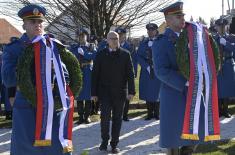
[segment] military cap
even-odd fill
[[[150,23],[146,25],[146,29],[149,30],[157,30],[158,28],[157,24],[151,23]]]
[[[229,21],[228,23],[228,20],[221,18],[220,18],[215,21],[215,25],[220,26],[224,25],[228,25]]]
[[[124,28],[119,27],[115,29],[115,32],[119,33],[118,34],[122,33],[126,33],[126,29]]]
[[[23,7],[23,8],[19,10],[18,15],[18,16],[24,20],[25,19],[39,19],[44,20],[45,15],[46,13],[46,9],[42,6],[35,4],[30,4]]]
[[[183,2],[179,1],[177,2],[176,2],[166,7],[161,9],[160,12],[163,12],[165,16],[168,15],[184,15],[183,8]]]
[[[229,28],[229,33],[234,34],[235,34],[235,16],[234,18],[233,16],[232,21]]]
[[[77,30],[76,33],[78,35],[84,34],[89,35],[89,33],[87,29],[85,28],[81,28]]]

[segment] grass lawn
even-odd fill
[[[193,154],[196,155],[235,155],[235,141],[227,140],[223,140],[225,141],[221,141],[208,144],[203,145],[199,145],[197,149],[196,148],[196,153]],[[230,103],[229,108],[229,112],[234,115],[235,115],[235,105],[234,103]]]
[[[226,141],[221,141],[214,143],[204,145],[200,145],[197,149],[195,154],[194,152],[194,155],[235,155],[235,141],[234,141],[224,140]]]

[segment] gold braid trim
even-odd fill
[[[51,146],[51,140],[35,140],[34,145],[34,146],[38,147],[36,146]]]
[[[220,140],[220,135],[208,135],[210,136],[205,136],[204,141],[206,142],[216,140]]]
[[[195,140],[199,140],[199,136],[196,134],[182,134],[181,137],[182,139]]]

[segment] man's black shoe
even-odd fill
[[[102,144],[101,144],[99,148],[100,151],[107,151],[107,146],[106,146]]]
[[[123,121],[129,121],[129,119],[130,118],[127,117],[123,118]]]
[[[120,152],[120,149],[115,147],[116,148],[112,148],[112,153],[115,154],[116,154]]]

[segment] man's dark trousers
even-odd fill
[[[111,117],[111,112],[112,114],[112,123],[111,140],[110,144],[112,148],[115,148],[117,145],[119,141],[119,137],[122,123],[122,117],[125,100],[118,100],[107,99],[103,100],[100,100],[101,112],[101,130],[102,144],[107,145],[108,145],[108,141],[110,137],[109,134],[109,129]]]

